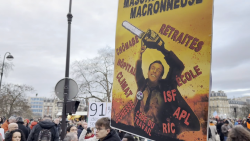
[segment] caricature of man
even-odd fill
[[[136,63],[136,80],[138,88],[137,92],[136,105],[134,112],[135,117],[138,113],[144,114],[147,118],[147,123],[150,119],[155,124],[153,130],[151,131],[157,134],[160,134],[175,138],[183,129],[188,130],[196,131],[200,129],[200,125],[198,119],[192,110],[186,102],[182,97],[177,88],[176,76],[180,76],[184,69],[184,65],[174,53],[164,48],[164,43],[158,35],[154,31],[150,31],[155,33],[156,38],[148,37],[150,38],[144,37],[142,40],[143,44],[139,56],[139,58]],[[169,66],[168,74],[165,79],[163,76],[165,71],[162,62],[157,60],[152,62],[149,66],[147,73],[148,79],[144,78],[143,74],[142,65],[142,56],[146,48],[146,47],[150,49],[156,49],[162,53],[166,62]],[[190,116],[186,123],[184,118],[180,118],[174,115],[179,106],[181,110],[185,110]],[[174,123],[174,131],[169,132],[168,134],[164,133],[164,124],[170,123],[168,122]],[[140,94],[142,98],[138,97]]]

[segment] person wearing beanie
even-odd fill
[[[24,127],[24,121],[22,117],[18,117],[16,118],[16,122],[18,125],[18,129],[19,129],[23,132],[26,139],[27,139],[29,135],[29,131],[25,125]]]

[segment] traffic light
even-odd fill
[[[77,110],[80,103],[80,101],[68,101],[66,104],[66,113],[69,113],[71,116],[71,114],[75,114]]]

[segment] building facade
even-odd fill
[[[46,98],[42,97],[29,97],[28,100],[28,102],[31,108],[31,110],[33,113],[35,117],[42,117],[43,115],[43,109],[44,99]]]
[[[210,93],[209,110],[209,117],[213,117],[217,114],[220,118],[244,118],[250,111],[247,105],[249,105],[250,101],[250,98],[246,97],[243,97],[235,99],[236,98],[231,99],[227,98],[227,96],[225,92],[220,90],[220,91],[217,92],[213,91]]]

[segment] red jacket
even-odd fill
[[[2,124],[1,128],[5,129],[4,130],[4,134],[5,133],[9,130],[8,129],[9,122],[7,120]]]
[[[36,124],[37,126],[37,122],[33,121],[31,124],[30,128],[32,131],[32,129]]]

